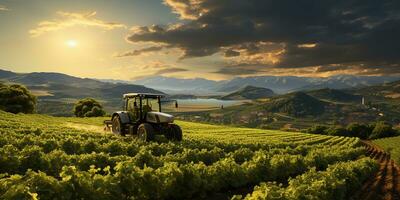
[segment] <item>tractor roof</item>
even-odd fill
[[[166,96],[164,94],[148,93],[126,93],[128,94],[124,94],[123,97],[124,98],[142,97],[145,98],[157,98],[159,97],[162,98]]]

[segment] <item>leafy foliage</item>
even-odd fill
[[[36,98],[26,87],[17,84],[7,85],[0,83],[0,109],[6,111],[6,112],[17,113],[34,113],[37,100],[36,102]]]
[[[75,116],[80,117],[96,117],[103,116],[105,115],[105,111],[103,109],[102,105],[94,99],[90,98],[86,98],[81,100],[80,100],[75,104],[74,108],[74,112]]]
[[[320,125],[315,125],[313,126],[307,130],[308,133],[317,134],[324,134],[325,132],[328,128],[328,127]]]
[[[391,137],[399,135],[399,133],[397,130],[393,129],[392,125],[383,121],[378,122],[374,123],[368,125],[364,124],[355,123],[349,124],[346,128],[339,126],[330,127],[318,125],[316,125],[306,130],[307,133],[320,134],[336,136],[340,136],[357,137],[363,139],[376,139],[380,138]]]
[[[370,139],[374,139],[387,137],[394,136],[396,133],[394,129],[393,131],[392,125],[381,121],[376,123],[374,129],[372,131],[371,135],[369,137]]]
[[[337,127],[331,127],[325,130],[325,132],[327,135],[338,136],[344,136],[348,135],[348,132],[346,128],[339,126],[335,126]]]
[[[182,122],[178,122],[184,131],[184,140],[180,142],[142,142],[131,137],[121,137],[107,133],[80,130],[69,126],[71,124],[98,126],[104,118],[58,118],[40,115],[16,115],[0,112],[0,195],[1,199],[86,199],[192,199],[196,197],[206,198],[209,194],[261,184],[259,189],[255,189],[254,193],[261,192],[264,188],[262,182],[277,182],[269,184],[277,195],[284,191],[292,199],[305,199],[304,195],[311,195],[317,197],[329,197],[329,195],[341,194],[337,197],[344,197],[363,181],[365,177],[373,173],[375,164],[371,159],[360,159],[366,150],[360,146],[360,139],[354,138],[241,128]],[[290,190],[278,184],[289,182]],[[329,184],[320,185],[321,181]],[[350,181],[343,183],[345,179]]]
[[[369,126],[364,124],[354,123],[352,123],[347,126],[347,129],[350,135],[353,136],[358,137],[362,139],[367,139],[372,132],[373,126]]]
[[[377,170],[378,166],[371,158],[364,158],[359,160],[345,163],[339,163],[328,167],[326,171],[317,171],[313,169],[295,178],[289,180],[288,186],[284,187],[275,183],[262,183],[254,189],[253,193],[246,196],[245,200],[260,199],[322,199],[329,200],[346,199],[361,186],[362,182],[367,179],[372,172]],[[241,197],[236,197],[236,199],[241,199]]]

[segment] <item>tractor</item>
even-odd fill
[[[124,104],[123,111],[118,111],[113,113],[110,120],[104,120],[105,130],[110,130],[110,125],[112,133],[124,136],[127,134],[136,135],[141,141],[150,141],[154,139],[156,135],[164,135],[168,140],[182,141],[182,131],[180,127],[174,123],[174,116],[162,112],[161,99],[165,97],[163,94],[139,93],[129,93],[123,95]],[[175,100],[175,106],[177,109],[178,105]]]

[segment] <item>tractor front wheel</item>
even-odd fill
[[[182,139],[182,132],[181,128],[177,125],[175,124],[171,124],[168,131],[166,137],[168,137],[166,138],[170,140],[181,141]]]
[[[154,139],[155,133],[154,129],[151,124],[147,123],[142,123],[144,124],[140,124],[137,130],[137,134],[139,139],[143,141],[150,141]]]

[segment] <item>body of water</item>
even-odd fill
[[[201,98],[197,98],[195,99],[177,99],[179,105],[186,106],[194,105],[196,106],[200,105],[205,106],[215,107],[219,107],[223,105],[225,107],[230,106],[243,104],[246,101],[242,100],[226,100],[214,99],[210,98],[210,99]]]
[[[209,98],[210,99],[204,98],[198,98],[194,99],[175,99],[178,101],[179,107],[178,109],[174,109],[173,107],[170,107],[174,104],[170,104],[163,107],[167,109],[166,110],[176,111],[176,112],[197,111],[202,111],[207,110],[218,109],[222,107],[220,106],[226,107],[238,105],[240,105],[246,102],[246,100],[224,100]]]

